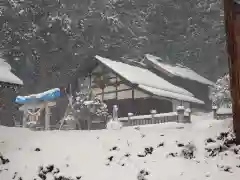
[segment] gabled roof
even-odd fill
[[[151,94],[158,96],[165,97],[173,99],[177,99],[183,101],[192,102],[197,103],[204,104],[204,102],[194,97],[193,94],[182,88],[176,86],[172,84],[160,77],[150,71],[149,70],[134,66],[120,62],[113,61],[109,59],[98,56],[95,56],[96,59],[109,68],[121,77],[125,79],[130,83],[138,85],[139,88]]]
[[[0,58],[0,82],[10,83],[12,84],[23,85],[23,81],[16,76],[11,72],[11,66],[6,62],[5,61],[5,60]]]
[[[172,65],[162,62],[161,63],[162,59],[161,58],[148,54],[144,55],[146,56],[145,63],[146,63],[150,65],[155,69],[159,71],[163,72],[169,75],[170,76],[178,76],[182,78],[191,80],[196,81],[200,83],[212,86],[214,83],[198,74],[194,71],[188,68],[189,67],[185,67],[178,65]]]

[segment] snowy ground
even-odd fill
[[[33,132],[27,129],[0,127],[0,150],[2,154],[0,161],[0,180],[7,180],[16,179],[19,180],[53,180],[74,180],[78,179],[87,180],[179,180],[201,180],[205,179],[218,180],[237,180],[240,176],[240,147],[235,146],[227,147],[220,145],[225,141],[221,137],[217,138],[221,132],[227,132],[231,120],[219,121],[211,120],[211,116],[204,115],[200,116],[193,116],[193,123],[184,125],[182,124],[171,123],[156,125],[150,125],[138,128],[130,127],[125,128],[119,131],[102,130],[96,131],[65,131]],[[183,155],[182,151],[186,152],[187,156]],[[192,145],[187,145],[190,141]]]

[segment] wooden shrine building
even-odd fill
[[[155,109],[160,113],[163,113],[175,111],[178,105],[182,105],[186,107],[186,108],[191,107],[192,104],[204,104],[204,101],[198,99],[190,92],[182,88],[172,84],[163,78],[159,76],[147,69],[121,62],[114,61],[109,59],[98,56],[94,56],[97,62],[97,66],[89,74],[83,81],[79,77],[79,86],[83,84],[85,86],[91,86],[93,93],[101,99],[108,105],[109,111],[111,111],[114,104],[119,106],[119,117],[127,116],[129,112],[136,114],[136,115],[149,114],[150,110]]]

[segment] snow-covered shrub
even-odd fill
[[[141,171],[137,174],[137,180],[147,180],[147,177],[145,177],[151,174],[146,170],[144,168],[143,170],[139,170]]]
[[[74,112],[81,113],[81,111],[89,112],[89,114],[105,118],[109,115],[107,105],[102,101],[100,99],[93,95],[91,89],[86,90],[88,91],[77,92],[75,97],[73,97],[72,104],[72,105]]]
[[[71,124],[75,123],[72,121],[75,121],[77,126],[81,128],[85,128],[81,125],[86,126],[82,122],[88,120],[92,121],[95,120],[101,120],[106,121],[109,115],[107,107],[107,105],[102,101],[95,96],[93,94],[91,89],[89,88],[82,88],[81,92],[77,92],[73,95],[71,95],[71,93],[68,94],[69,104],[66,110],[63,122],[67,121]]]
[[[180,155],[186,159],[191,159],[195,158],[195,156],[196,146],[192,143],[188,143],[190,144],[185,145],[182,150],[180,154]]]
[[[10,162],[9,159],[5,158],[1,153],[0,151],[0,165],[4,164],[2,165],[4,165]]]
[[[230,86],[229,85],[230,81],[229,74],[227,74],[222,77],[218,79],[216,83],[212,89],[211,99],[212,99],[214,105],[218,107],[224,107],[231,108],[232,105],[231,100]]]
[[[98,108],[97,108],[95,113],[97,116],[106,117],[109,115],[107,106],[104,102],[99,99],[100,98],[95,97],[93,103],[93,104],[97,105]]]

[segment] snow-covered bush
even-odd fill
[[[92,89],[86,88],[88,89],[82,89],[82,91],[80,92],[76,92],[74,95],[68,94],[69,104],[67,108],[62,123],[67,122],[71,124],[75,123],[76,127],[84,128],[82,122],[86,121],[101,120],[106,121],[109,115],[108,111],[107,106],[105,103],[95,96],[93,94],[91,90]],[[92,127],[87,127],[90,128]]]
[[[93,103],[96,107],[97,106],[95,114],[98,116],[105,117],[107,117],[109,115],[107,106],[104,102],[99,99],[100,98],[95,97]]]
[[[222,77],[218,79],[216,83],[212,89],[211,99],[212,99],[214,105],[218,107],[226,107],[230,108],[232,106],[231,99],[230,87],[229,85],[230,81],[229,74],[227,74]]]
[[[195,153],[197,149],[195,145],[194,144],[190,142],[189,144],[185,145],[183,149],[182,150],[180,155],[186,159],[191,159],[195,158]]]
[[[75,97],[73,97],[73,100],[72,105],[75,112],[81,113],[81,112],[84,108],[86,113],[86,109],[88,109],[89,115],[95,115],[99,117],[103,117],[105,118],[109,115],[107,105],[102,101],[100,99],[93,95],[91,90],[89,88],[87,91],[77,92]]]

